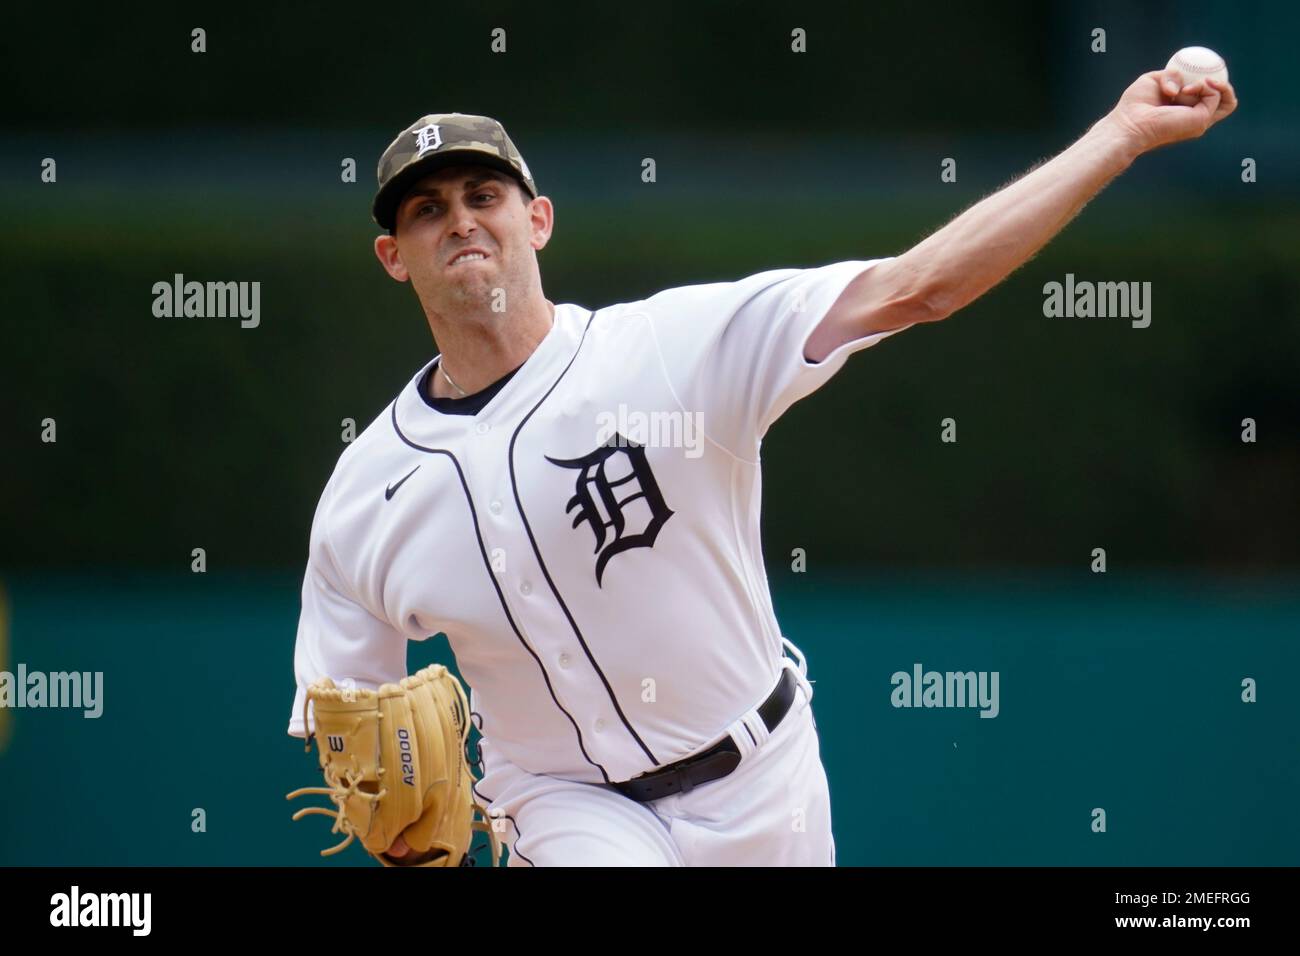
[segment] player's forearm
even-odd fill
[[[1127,137],[1104,119],[1062,153],[971,208],[895,260],[891,265],[918,285],[920,296],[938,317],[947,317],[972,302],[1030,259],[1060,231],[1107,183],[1131,164],[1136,154]]]

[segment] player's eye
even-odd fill
[[[427,217],[438,208],[439,204],[433,201],[429,201],[419,205],[415,209],[413,215],[416,217]],[[491,200],[495,198],[495,194],[490,191],[485,191],[474,195],[473,199],[476,201],[483,199]]]

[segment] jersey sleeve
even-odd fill
[[[358,602],[341,574],[328,533],[330,487],[326,488],[313,521],[308,565],[302,587],[301,604],[294,655],[294,668],[297,686],[288,729],[290,735],[302,737],[307,733],[303,710],[308,685],[326,675],[339,685],[373,690],[386,682],[397,682],[406,675],[406,636]]]
[[[816,268],[776,270],[760,273],[735,282],[688,287],[663,292],[645,302],[667,374],[686,411],[699,411],[703,432],[738,456],[756,458],[759,442],[773,423],[792,405],[824,384],[843,366],[849,355],[874,345],[909,326],[867,335],[839,346],[819,363],[804,358],[806,341],[850,282],[865,270],[889,259],[843,261]]]

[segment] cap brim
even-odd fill
[[[372,204],[372,217],[379,226],[390,231],[394,229],[397,210],[409,189],[421,178],[444,167],[456,165],[483,165],[505,173],[521,185],[524,191],[536,198],[534,190],[519,176],[517,170],[504,160],[493,154],[471,149],[455,149],[426,157],[410,164],[393,177],[377,192]]]

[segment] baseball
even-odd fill
[[[1183,77],[1183,85],[1190,85],[1209,79],[1225,83],[1228,81],[1228,72],[1225,61],[1220,55],[1205,47],[1191,46],[1177,51],[1168,62],[1166,69],[1177,71]]]

